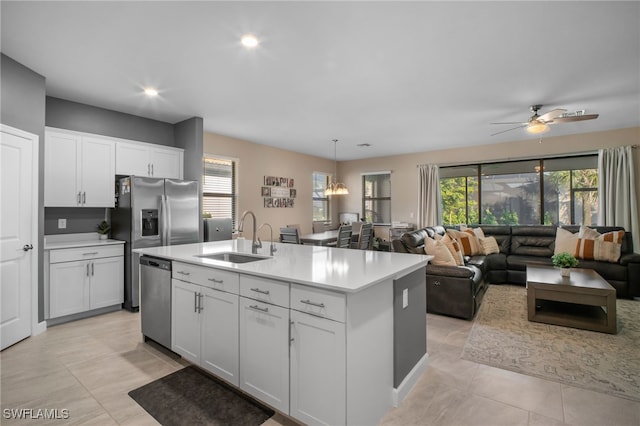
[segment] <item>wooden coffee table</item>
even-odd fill
[[[617,334],[616,311],[616,290],[596,272],[590,269],[573,268],[569,277],[562,277],[558,269],[544,266],[527,266],[527,286],[528,320],[538,322],[577,328],[613,334]]]

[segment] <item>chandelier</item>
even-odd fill
[[[334,175],[331,184],[326,188],[324,192],[325,196],[336,195],[345,195],[349,194],[348,190],[345,184],[337,182],[337,144],[338,140],[334,138]]]

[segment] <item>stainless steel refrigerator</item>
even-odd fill
[[[120,179],[116,182],[117,200],[117,207],[111,211],[112,238],[125,241],[125,285],[124,308],[136,312],[139,308],[139,254],[131,253],[133,249],[201,242],[200,234],[199,187],[196,181],[129,176]]]

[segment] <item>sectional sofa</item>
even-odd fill
[[[554,253],[557,227],[542,225],[481,225],[484,235],[495,237],[500,252],[487,255],[466,256],[464,266],[450,266],[428,265],[426,269],[427,295],[427,312],[469,319],[473,318],[480,305],[488,283],[495,284],[504,283],[526,285],[526,264],[551,265],[551,257]],[[633,253],[632,238],[630,232],[625,232],[621,244],[619,261],[614,263],[604,261],[580,260],[579,268],[592,268],[614,287],[618,298],[640,297],[640,254]],[[446,232],[445,227],[437,226],[424,228],[403,234],[400,239],[392,241],[393,251],[407,253],[424,253],[425,237],[434,238],[436,234],[443,236]],[[625,229],[620,227],[592,227],[601,234]],[[567,226],[562,228],[575,234],[580,230],[580,226]]]

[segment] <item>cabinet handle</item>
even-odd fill
[[[293,332],[292,330],[294,323],[294,321],[290,320],[289,335],[290,344],[294,342]]]
[[[82,256],[89,255],[96,255],[99,253],[97,252],[87,252],[82,254],[84,255]]]
[[[87,262],[86,269],[86,276],[89,276],[89,265]]]
[[[258,288],[252,288],[249,290],[266,295],[268,295],[270,294],[269,290],[262,290]]]
[[[94,276],[94,264],[92,261],[91,266],[91,276]]]
[[[308,299],[306,300],[300,300],[301,303],[317,307],[321,308],[325,308],[325,304],[323,303],[319,303],[313,302]]]
[[[82,204],[86,204],[86,192],[81,193],[83,194],[82,197]]]
[[[188,276],[191,274],[188,272],[180,271],[176,271],[177,274],[186,275],[184,276]]]
[[[268,311],[268,307],[262,308],[257,305],[250,305],[249,307],[252,309],[267,313]]]
[[[77,204],[81,204],[81,192],[78,192],[77,200]]]
[[[209,281],[219,284],[221,284],[225,281],[222,280],[220,280],[213,278],[208,278]]]
[[[151,167],[151,176],[154,176],[154,165],[152,162]]]
[[[201,293],[199,293],[198,300],[199,298],[199,302],[198,313],[202,312],[203,308],[203,294]]]
[[[148,162],[148,176],[151,176],[150,162],[149,164]]]
[[[194,291],[194,312],[198,313],[198,305],[197,307],[198,301],[198,293],[195,293]]]

